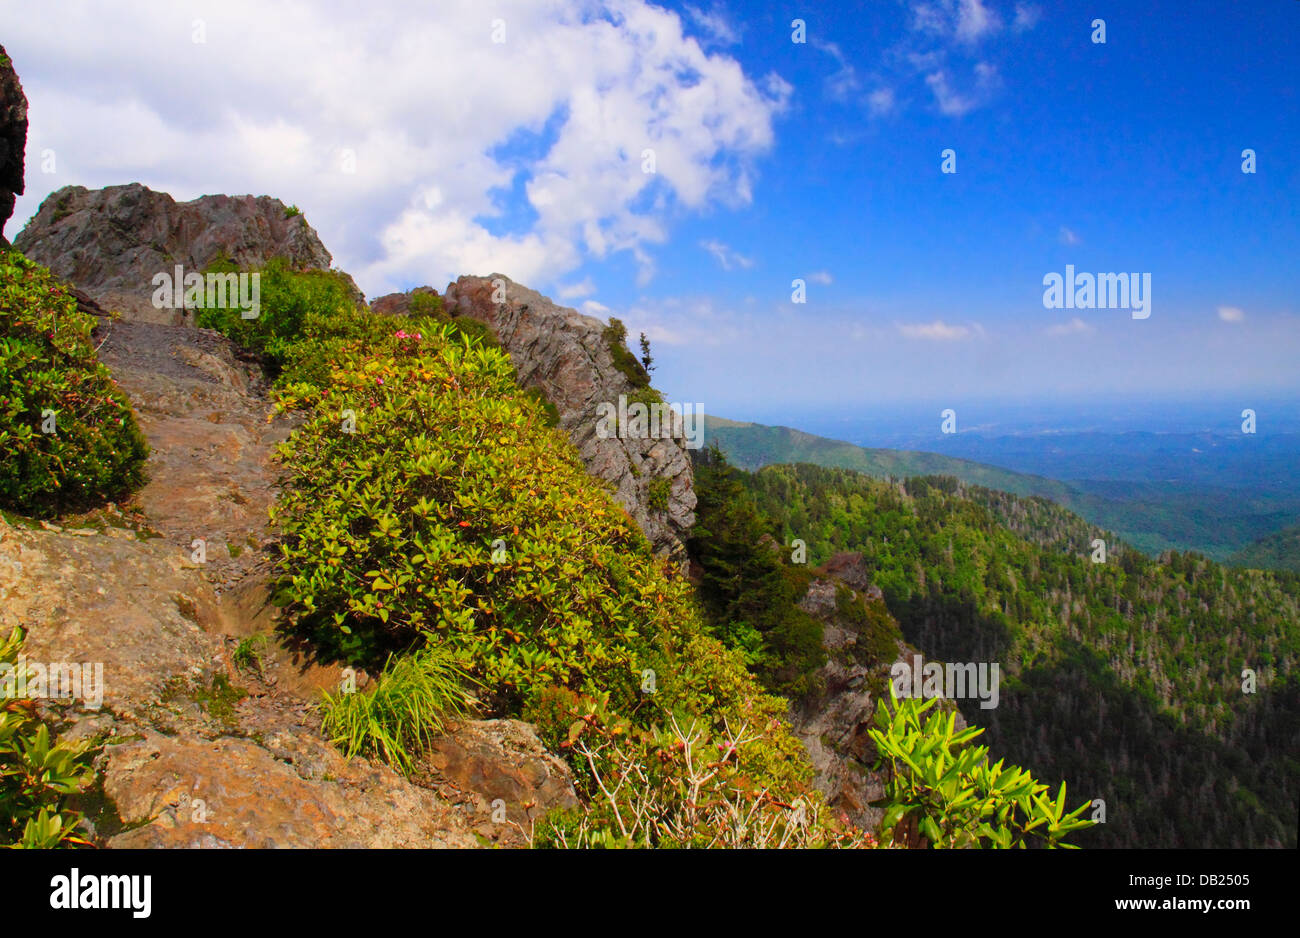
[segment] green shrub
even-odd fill
[[[613,364],[628,380],[634,389],[650,389],[650,377],[648,371],[626,345],[627,329],[621,320],[611,316],[608,324],[603,331],[603,336],[613,360]],[[653,399],[657,400],[659,395],[655,394]]]
[[[327,737],[350,758],[356,755],[376,757],[410,774],[420,751],[443,732],[447,719],[465,716],[473,702],[463,687],[465,676],[444,649],[429,645],[409,655],[391,658],[380,676],[374,689],[367,692],[345,692],[325,696],[323,730]]]
[[[406,646],[428,628],[440,631],[480,679],[506,697],[523,698],[537,682],[605,685],[611,670],[626,675],[632,663],[633,615],[643,604],[626,594],[632,570],[651,564],[648,546],[624,513],[611,504],[592,503],[592,484],[562,438],[547,429],[537,407],[519,392],[504,352],[452,341],[446,329],[342,349],[330,384],[316,399],[313,414],[284,449],[288,480],[277,516],[285,522],[285,585],[298,601],[298,614],[317,640],[363,662]],[[357,415],[356,433],[341,433],[338,414],[348,408]],[[493,542],[504,542],[506,561],[494,560]]]
[[[892,709],[881,700],[875,716],[876,727],[868,731],[880,757],[876,767],[886,766],[888,774],[884,798],[872,804],[885,808],[880,830],[883,841],[910,846],[955,847],[1074,847],[1062,841],[1070,833],[1090,827],[1093,822],[1079,819],[1089,801],[1067,814],[1063,781],[1055,798],[1047,796],[1048,786],[1037,782],[1029,772],[1018,767],[988,763],[988,747],[967,745],[984,730],[975,726],[956,732],[954,711],[933,713],[922,723],[922,716],[939,704],[938,700],[897,699],[891,691]]]
[[[471,317],[453,315],[446,312],[443,298],[434,293],[412,293],[408,307],[408,316],[413,319],[427,319],[443,324],[449,324],[452,330],[449,334],[456,337],[464,336],[473,344],[492,347],[499,347],[500,343],[494,331],[489,325]]]
[[[501,350],[474,345],[445,326],[422,330],[418,338],[399,320],[384,319],[388,336],[336,344],[317,360],[329,375],[326,382],[290,384],[282,392],[281,406],[306,409],[305,420],[281,450],[286,479],[274,516],[283,531],[277,592],[294,627],[328,653],[365,667],[431,643],[451,653],[459,669],[483,687],[483,702],[492,712],[518,716],[558,687],[649,729],[674,717],[715,734],[742,723],[761,735],[741,757],[746,776],[788,799],[806,789],[811,773],[802,748],[783,722],[786,701],[766,695],[746,672],[741,658],[704,633],[687,580],[669,574],[634,523],[585,470],[568,440],[546,426],[538,404],[518,389],[509,359]],[[341,432],[339,415],[346,409],[356,414],[355,433]]]
[[[347,279],[337,272],[320,270],[296,271],[283,258],[274,258],[258,271],[260,278],[259,315],[253,319],[243,319],[239,307],[201,308],[196,311],[196,324],[201,327],[216,329],[241,345],[264,356],[270,373],[276,376],[284,365],[291,344],[300,336],[309,317],[353,322],[357,306]],[[237,265],[225,258],[221,258],[208,267],[205,273],[233,273],[238,271]]]
[[[11,249],[0,253],[0,505],[33,515],[50,515],[105,499],[123,497],[142,484],[148,450],[125,395],[116,388],[106,367],[99,362],[91,338],[95,318],[79,311],[72,296],[52,278],[48,270]],[[44,432],[51,411],[53,432]]]
[[[447,318],[443,298],[437,294],[421,292],[411,293],[408,305],[408,315],[413,318]]]
[[[18,659],[24,636],[21,630],[15,629],[8,638],[0,641],[0,847],[47,848],[84,845],[88,843],[77,830],[82,815],[66,807],[67,796],[85,791],[93,780],[93,772],[84,762],[85,747],[81,745],[63,745],[54,740],[48,726],[38,718],[35,702],[14,696],[18,680]]]
[[[648,506],[654,510],[666,511],[669,506],[672,480],[668,478],[654,478],[648,483],[647,496]]]

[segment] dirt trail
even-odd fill
[[[230,342],[215,332],[188,327],[123,321],[102,326],[100,356],[130,399],[152,451],[148,464],[149,481],[137,497],[150,525],[178,548],[194,555],[196,539],[203,541],[203,574],[220,595],[238,584],[249,574],[265,567],[263,552],[271,537],[266,511],[275,499],[273,447],[287,438],[293,422],[282,417],[267,422],[271,411],[267,386],[256,364],[239,358]]]

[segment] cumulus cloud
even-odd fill
[[[735,269],[748,269],[754,266],[753,260],[735,251],[727,245],[715,239],[709,239],[701,242],[700,246],[715,258],[724,271],[731,271]]]
[[[1217,310],[1218,316],[1221,321],[1229,323],[1239,323],[1245,320],[1245,313],[1241,308],[1230,306],[1219,306]]]
[[[917,324],[900,324],[898,328],[900,333],[906,338],[933,341],[957,341],[971,338],[982,333],[982,328],[977,325],[968,326],[964,325],[950,325],[941,320],[937,320],[931,323]]]
[[[554,283],[587,260],[627,251],[643,282],[653,275],[653,248],[668,238],[667,224],[676,214],[750,201],[757,157],[773,146],[775,117],[785,108],[792,88],[776,75],[747,76],[734,58],[702,48],[675,13],[639,0],[502,0],[487,10],[476,0],[268,5],[246,0],[163,14],[152,0],[125,0],[110,7],[88,0],[36,5],[6,25],[5,46],[19,65],[31,106],[30,153],[50,148],[58,153],[58,174],[32,174],[16,217],[26,218],[49,191],[69,183],[96,187],[136,180],[186,199],[213,192],[271,194],[300,205],[336,258],[372,294],[418,283],[438,284],[462,273],[504,272],[524,282]],[[645,150],[654,150],[655,173],[643,172]],[[202,16],[204,42],[196,43],[193,15]]]

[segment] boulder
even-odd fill
[[[370,303],[370,310],[378,315],[395,316],[404,316],[409,314],[411,299],[418,295],[438,296],[437,291],[431,287],[421,286],[404,293],[393,293],[378,298]]]
[[[178,204],[170,195],[134,183],[93,190],[71,185],[51,193],[14,243],[29,258],[48,267],[56,276],[75,285],[103,307],[118,310],[132,320],[173,324],[187,321],[183,310],[153,306],[154,277],[162,272],[172,276],[178,264],[186,274],[201,271],[224,254],[241,267],[260,267],[273,258],[284,258],[297,269],[328,270],[333,259],[302,214],[293,212],[279,200],[266,196],[211,195]],[[353,283],[354,295],[359,302],[364,298]]]
[[[425,758],[425,767],[434,786],[445,799],[470,804],[480,820],[476,828],[484,838],[508,845],[527,844],[533,824],[551,810],[579,806],[570,766],[546,750],[531,725],[514,719],[464,721],[444,737],[434,742]]]
[[[140,740],[109,748],[103,791],[114,804],[125,832],[114,835],[107,844],[115,848],[238,847],[261,848],[401,848],[476,847],[465,815],[430,791],[413,785],[387,767],[348,760],[306,731],[279,742],[298,749],[288,761],[253,740],[231,737],[208,740],[190,736],[170,737],[150,732]],[[316,766],[302,755],[316,758]]]

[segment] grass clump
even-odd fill
[[[262,652],[269,642],[268,635],[257,635],[244,638],[238,644],[232,654],[232,662],[241,670],[261,673],[263,665]]]
[[[475,702],[464,689],[466,675],[457,667],[453,656],[443,648],[427,645],[408,655],[390,657],[374,689],[368,692],[344,692],[325,696],[323,730],[327,737],[350,758],[359,755],[376,758],[397,768],[408,775],[413,771],[418,754],[443,732],[447,721],[467,714]]]

